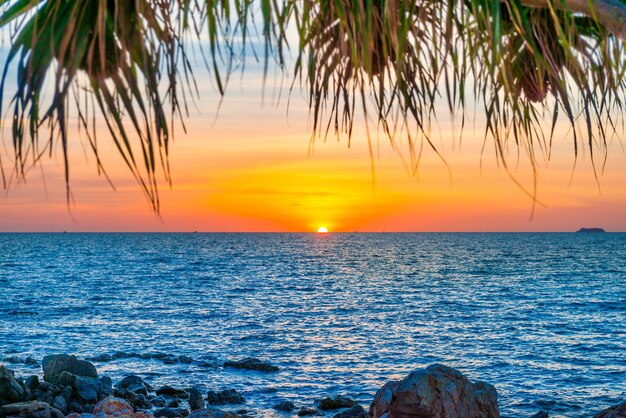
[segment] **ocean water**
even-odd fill
[[[209,389],[235,388],[243,393],[248,403],[243,407],[267,416],[272,405],[285,399],[304,406],[325,395],[346,394],[369,406],[376,389],[389,380],[403,377],[411,370],[439,362],[457,368],[473,380],[484,380],[497,386],[502,416],[528,416],[542,409],[569,417],[587,416],[626,398],[626,234],[309,234],[0,234],[0,359],[20,375],[41,373],[39,365],[26,363],[28,358],[40,361],[43,355],[66,352],[95,360],[98,371],[116,379],[130,373],[141,374],[151,385],[168,384],[181,387],[197,384]],[[224,360],[257,357],[278,365],[282,371],[270,374],[221,368]]]

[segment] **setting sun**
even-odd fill
[[[327,227],[325,226],[321,226],[317,229],[317,233],[321,233],[324,234],[329,232]]]

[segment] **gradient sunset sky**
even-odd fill
[[[346,138],[315,141],[313,152],[309,150],[310,129],[306,99],[298,90],[292,97],[288,116],[285,97],[277,106],[272,100],[273,79],[268,80],[265,104],[261,100],[262,75],[253,70],[234,77],[217,118],[218,96],[206,71],[198,68],[196,75],[201,88],[201,97],[187,122],[188,134],[178,133],[170,157],[173,187],[161,182],[162,216],[156,216],[103,130],[99,133],[102,158],[117,190],[112,189],[103,177],[98,176],[94,159],[76,131],[72,140],[71,159],[71,186],[75,201],[69,212],[66,205],[61,150],[27,175],[27,183],[13,182],[0,203],[0,231],[315,231],[321,224],[333,231],[572,231],[584,226],[599,226],[611,231],[626,231],[626,157],[618,138],[612,141],[605,170],[596,184],[588,154],[580,154],[574,171],[573,145],[564,125],[558,128],[550,163],[540,163],[538,197],[545,207],[538,206],[531,220],[532,201],[511,180],[505,170],[498,168],[490,142],[482,156],[483,127],[480,112],[476,116],[476,124],[468,123],[461,143],[454,136],[447,115],[442,116],[434,138],[450,169],[426,148],[416,176],[402,162],[408,158],[408,148],[401,140],[394,151],[387,137],[373,135],[375,178],[372,174],[366,134],[362,123],[356,128],[350,147]],[[3,132],[2,159],[5,171],[11,171],[11,133],[5,126]],[[523,154],[514,174],[525,186],[532,187],[531,171]],[[512,151],[510,160],[515,167],[516,157]]]

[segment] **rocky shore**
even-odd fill
[[[67,418],[152,418],[167,417],[212,418],[242,418],[258,416],[253,406],[248,406],[242,394],[233,389],[203,392],[196,387],[180,388],[167,385],[156,388],[137,375],[129,375],[114,384],[111,378],[99,375],[93,364],[70,355],[48,355],[42,362],[43,376],[34,375],[21,378],[5,366],[0,364],[0,417]],[[414,371],[401,380],[389,382],[378,390],[368,410],[350,398],[341,395],[316,400],[307,405],[295,405],[287,400],[274,405],[275,416],[328,416],[334,418],[402,418],[437,417],[454,418],[495,418],[500,417],[496,387],[484,382],[472,382],[457,370],[441,365],[433,365],[427,368]],[[228,361],[222,366],[268,373],[279,372],[279,368],[263,361],[249,358],[236,361]],[[596,418],[626,418],[626,401],[600,412],[587,414]],[[531,418],[546,418],[550,416],[547,412],[540,411]]]

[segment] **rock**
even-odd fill
[[[16,403],[5,405],[0,408],[0,416],[5,417],[16,417],[41,418],[62,418],[65,416],[62,412],[46,403],[40,402],[23,402],[21,403]]]
[[[226,412],[216,409],[210,408],[206,408],[208,409],[204,409],[192,412],[187,418],[241,418],[241,416],[235,413],[231,412]]]
[[[187,397],[187,393],[184,390],[176,389],[170,386],[166,385],[159,388],[156,392],[157,395],[165,395],[184,399]]]
[[[595,418],[626,418],[626,401],[610,407],[602,411],[595,416]]]
[[[267,362],[264,362],[258,359],[254,358],[248,358],[238,361],[227,361],[224,363],[224,367],[236,368],[237,369],[253,370],[267,372],[274,372],[279,371],[279,368]]]
[[[236,404],[240,404],[245,403],[245,400],[241,394],[234,389],[227,389],[218,392],[214,391],[209,391],[207,395],[207,400],[209,405],[217,405]]]
[[[81,405],[76,401],[71,401],[68,405],[68,410],[71,411],[81,414],[83,411],[83,409]]]
[[[155,418],[154,416],[146,412],[140,411],[142,412],[137,412],[133,414],[131,418]]]
[[[136,393],[134,394],[148,395],[148,390],[146,386],[142,384],[135,384],[127,387],[126,390],[129,392]]]
[[[15,378],[13,372],[4,366],[0,366],[0,401],[11,403],[21,401],[24,395],[24,390]]]
[[[107,376],[104,376],[100,378],[100,387],[99,396],[102,398],[110,396],[113,394],[113,387],[111,378]]]
[[[93,364],[87,361],[77,359],[76,356],[70,355],[63,354],[59,355],[50,355],[43,358],[42,365],[44,373],[44,379],[46,382],[55,383],[60,374],[65,371],[77,376],[80,376],[96,378],[98,377],[96,368]]]
[[[333,416],[333,418],[368,418],[369,416],[367,412],[364,408],[359,405],[355,405],[350,408],[344,411]]]
[[[59,410],[64,413],[68,413],[68,407],[66,399],[63,396],[59,395],[52,400],[51,406]]]
[[[39,380],[38,376],[34,375],[30,376],[25,380],[24,385],[25,388],[29,388],[31,391],[36,389],[39,385]]]
[[[403,380],[390,382],[384,385],[376,394],[369,411],[371,417],[401,418],[411,416],[425,416],[455,418],[477,417],[484,418],[498,418],[499,414],[496,389],[491,385],[481,382],[472,383],[457,370],[441,365],[436,364],[424,369],[418,370],[411,373]]]
[[[302,407],[297,413],[298,416],[307,416],[314,415],[318,413],[318,411],[316,408],[312,407]]]
[[[115,385],[119,389],[126,389],[134,393],[140,393],[146,395],[150,391],[155,390],[151,386],[144,381],[141,377],[134,375],[128,375]]]
[[[73,399],[73,391],[72,387],[66,387],[61,393],[67,404],[69,404]]]
[[[102,413],[106,416],[125,418],[132,415],[134,411],[131,405],[124,400],[110,396],[97,403],[93,410],[93,414],[96,415]]]
[[[287,401],[283,401],[273,406],[273,409],[280,411],[287,412],[291,412],[295,409],[295,405],[291,402]]]
[[[7,357],[3,359],[4,362],[9,363],[18,364],[22,364],[32,366],[37,366],[39,365],[38,361],[31,357],[22,358],[15,356],[10,356],[12,357]]]
[[[150,400],[154,407],[165,407],[167,404],[167,399],[163,396],[156,396]]]
[[[182,408],[163,408],[155,411],[154,416],[157,418],[163,417],[168,418],[180,418],[189,416],[189,410]]]
[[[135,412],[132,416],[131,418],[155,418],[154,416],[146,412],[140,411],[142,412]]]
[[[334,398],[330,398],[326,397],[321,400],[318,407],[321,410],[326,411],[339,409],[352,407],[352,406],[356,405],[355,401],[349,398],[339,395]]]
[[[180,405],[180,401],[178,399],[163,395],[159,395],[151,399],[150,401],[154,407],[162,408],[166,407],[171,408],[175,408],[179,406]]]
[[[141,409],[151,409],[152,405],[145,395],[141,394],[137,394],[134,399],[132,403],[133,407]]]
[[[189,406],[192,411],[204,409],[204,401],[202,392],[196,388],[188,388]]]
[[[65,387],[71,387],[73,386],[76,379],[76,376],[69,372],[65,371],[63,371],[57,378],[55,383],[60,386]]]
[[[549,418],[548,412],[542,410],[531,416],[530,418]]]
[[[98,400],[98,396],[101,391],[101,383],[100,379],[80,376],[74,376],[75,378],[73,385],[76,395],[82,402],[87,403],[96,403]]]

